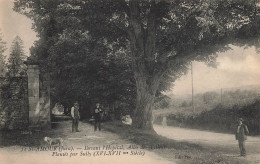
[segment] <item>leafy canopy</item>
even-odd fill
[[[260,24],[259,3],[254,0],[152,0],[69,0],[15,0],[15,10],[30,17],[34,22],[34,28],[41,39],[36,44],[32,54],[37,54],[41,61],[46,61],[53,68],[57,66],[64,72],[64,68],[59,63],[65,63],[70,71],[85,67],[83,74],[90,70],[95,62],[104,64],[103,66],[99,65],[95,68],[95,73],[102,72],[101,68],[111,61],[108,54],[114,54],[117,52],[126,52],[118,54],[122,55],[119,59],[127,58],[125,65],[129,65],[135,79],[137,91],[144,91],[136,94],[141,98],[137,100],[137,110],[140,106],[143,115],[140,120],[145,120],[147,114],[150,110],[151,106],[146,104],[141,104],[145,98],[144,94],[151,94],[151,101],[146,101],[152,104],[153,98],[158,91],[166,89],[169,79],[173,81],[185,73],[190,62],[194,60],[201,61],[211,64],[215,61],[217,52],[227,51],[229,44],[248,45],[259,46]],[[86,77],[82,76],[78,84],[82,84]],[[140,86],[142,80],[146,86]],[[70,73],[75,76],[75,71]],[[146,106],[149,110],[145,110]],[[144,87],[146,91],[142,90]]]
[[[131,48],[135,47],[136,49],[143,47],[142,54],[131,49],[132,63],[145,62],[149,74],[169,72],[168,68],[173,69],[175,73],[186,68],[186,64],[191,60],[202,60],[211,63],[217,56],[211,55],[217,52],[227,50],[227,44],[233,44],[244,43],[236,39],[247,39],[253,45],[259,45],[258,39],[259,37],[259,4],[253,0],[208,0],[204,1],[196,0],[192,1],[188,0],[162,1],[154,0],[145,1],[131,0],[78,0],[74,1],[68,0],[47,0],[43,1],[31,0],[15,0],[15,9],[33,19],[35,23],[34,27],[36,31],[44,30],[52,36],[55,32],[66,33],[73,31],[77,31],[82,35],[87,33],[96,38],[103,39],[111,45],[125,48],[130,44]],[[49,23],[53,26],[44,26]],[[56,26],[57,23],[64,26]],[[38,35],[44,34],[41,31]]]

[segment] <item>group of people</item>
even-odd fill
[[[75,102],[73,107],[71,109],[72,125],[72,132],[79,132],[78,126],[80,117],[79,109],[79,105],[78,102]],[[97,103],[95,108],[94,111],[94,115],[93,117],[95,121],[94,122],[94,131],[97,131],[97,127],[98,128],[100,132],[101,128],[101,113],[103,112],[99,103]]]

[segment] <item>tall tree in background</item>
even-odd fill
[[[6,65],[4,53],[5,52],[7,48],[6,47],[6,42],[3,41],[3,35],[0,29],[0,77],[4,77],[6,72]]]
[[[7,63],[8,71],[8,75],[12,77],[21,76],[25,75],[25,66],[24,62],[26,58],[24,50],[23,42],[21,38],[18,36],[16,36],[12,43],[10,51],[10,55],[8,59],[8,65]]]
[[[251,45],[259,45],[260,27],[260,23],[259,4],[254,0],[207,0],[203,1],[199,0],[177,0],[173,1],[155,0],[80,0],[73,1],[67,0],[60,1],[52,0],[41,1],[31,0],[15,0],[15,10],[24,14],[34,20],[36,31],[45,30],[49,32],[49,36],[45,35],[44,39],[48,38],[49,43],[55,43],[62,34],[72,31],[77,31],[80,36],[84,36],[86,33],[105,45],[114,45],[125,50],[129,45],[130,49],[131,65],[136,84],[136,107],[134,111],[133,124],[136,128],[152,129],[152,108],[156,93],[162,88],[165,77],[172,77],[175,79],[186,71],[190,62],[194,60],[204,61],[209,64],[214,63],[216,57],[216,53],[229,49],[228,44]],[[57,23],[62,23],[65,27],[57,26]],[[47,21],[51,26],[44,26]],[[51,53],[47,53],[44,55],[51,55]],[[55,35],[58,31],[59,36]]]

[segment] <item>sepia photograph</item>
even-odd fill
[[[153,164],[260,164],[260,0],[0,0],[0,164]]]

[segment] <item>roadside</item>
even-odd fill
[[[41,164],[52,163],[82,163],[82,161],[87,161],[87,163],[111,163],[115,164],[119,163],[140,164],[170,163],[172,164],[177,163],[183,164],[188,163],[197,164],[195,163],[212,164],[217,163],[234,164],[232,163],[243,164],[252,163],[247,159],[231,155],[228,157],[227,153],[223,153],[223,149],[214,145],[210,145],[197,143],[191,143],[182,141],[178,141],[161,136],[152,131],[146,131],[134,129],[130,126],[122,124],[120,121],[102,123],[103,130],[95,132],[94,133],[93,126],[87,123],[81,122],[79,128],[81,131],[78,133],[71,133],[71,121],[64,121],[54,129],[46,131],[36,131],[28,134],[10,133],[1,134],[0,141],[0,164],[19,163],[37,163]],[[42,150],[42,147],[46,149],[46,144],[43,140],[44,136],[53,137],[62,137],[64,140],[64,149],[59,149],[55,150],[51,149]],[[25,147],[27,151],[22,151]]]
[[[122,138],[137,144],[141,145],[145,145],[148,150],[154,152],[162,157],[171,161],[175,161],[180,164],[187,163],[198,164],[196,163],[211,164],[219,163],[228,164],[234,164],[232,163],[241,164],[253,163],[248,160],[242,157],[238,157],[233,155],[228,156],[225,154],[223,154],[223,150],[215,146],[199,144],[200,143],[191,143],[184,141],[178,141],[164,137],[159,135],[155,132],[139,130],[134,129],[129,126],[125,125],[118,121],[119,122],[109,122],[104,125],[103,126],[109,131],[116,133],[122,137]]]
[[[163,127],[159,125],[154,125],[154,129],[158,134],[174,140],[179,141],[193,143],[201,145],[214,147],[220,151],[225,155],[231,157],[240,158],[239,155],[239,150],[237,141],[235,140],[235,136],[230,134],[218,133],[206,131],[191,129],[186,128],[170,127]],[[259,164],[260,162],[260,137],[254,137],[248,136],[246,143],[246,147],[247,153],[246,160],[250,161],[250,163],[255,163]]]
[[[18,135],[18,132],[8,135],[2,135],[0,142],[0,164],[6,164],[13,163],[11,164],[32,163],[42,164],[51,163],[81,163],[85,161],[89,161],[86,163],[108,163],[118,164],[116,163],[143,164],[153,164],[159,163],[168,164],[172,164],[175,162],[164,159],[153,152],[145,149],[141,149],[140,146],[133,143],[128,140],[125,140],[116,134],[105,130],[94,132],[93,127],[89,123],[80,122],[79,128],[81,131],[77,133],[71,133],[71,121],[65,121],[56,128],[48,131],[33,132],[27,135]],[[62,137],[64,140],[64,145],[62,149],[50,149],[43,140],[43,136],[54,137]],[[89,150],[94,149],[96,150]]]

